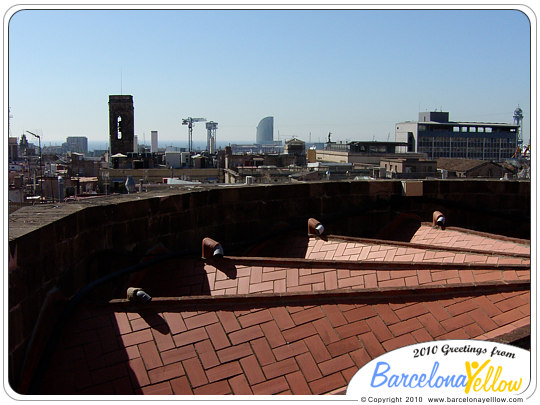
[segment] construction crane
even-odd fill
[[[193,123],[198,122],[204,122],[207,120],[204,118],[195,118],[189,117],[182,120],[182,125],[188,125],[188,150],[191,154],[193,147],[192,135],[193,127]]]

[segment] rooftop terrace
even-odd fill
[[[10,216],[10,367],[12,388],[25,394],[342,394],[356,371],[373,358],[396,348],[419,342],[446,339],[492,340],[526,346],[530,333],[530,242],[526,233],[528,183],[506,182],[423,182],[423,196],[407,196],[398,182],[317,183],[313,185],[233,188],[142,196],[134,195],[115,201],[98,201],[60,207],[54,220],[36,221],[41,213],[55,210],[51,207],[36,209],[33,216]],[[207,259],[200,242],[208,235],[223,245],[225,256]],[[140,287],[153,298],[149,303],[127,300],[127,287]],[[321,235],[306,231],[306,220],[316,216],[327,230]],[[444,211],[449,226],[442,228],[429,221],[434,208]],[[511,194],[522,204],[512,207],[503,206]],[[518,223],[507,233],[496,232],[506,223]],[[34,258],[26,254],[30,241],[36,246]],[[54,267],[49,268],[43,258],[53,258]],[[42,232],[54,240],[41,240]],[[483,210],[473,208],[481,200]],[[44,264],[31,270],[35,261]]]

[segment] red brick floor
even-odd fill
[[[422,225],[410,244],[360,240],[304,238],[287,246],[301,261],[278,260],[279,252],[268,258],[227,258],[212,265],[197,259],[176,261],[138,275],[138,285],[155,297],[151,303],[138,307],[118,299],[106,304],[88,304],[81,307],[66,327],[41,385],[42,394],[256,394],[324,394],[343,390],[357,370],[372,359],[390,350],[414,343],[444,339],[468,339],[497,340],[530,327],[530,245],[522,241],[501,239],[485,234],[469,234],[461,230],[435,230]],[[391,267],[396,263],[408,263],[408,267]],[[420,248],[429,243],[433,248]],[[460,246],[465,239],[469,245]]]
[[[431,225],[423,224],[410,241],[416,243],[428,244],[446,247],[454,247],[483,250],[487,251],[505,253],[517,253],[530,255],[530,241],[518,240],[519,239],[501,237],[497,235],[482,233],[459,228],[448,228],[443,231],[432,227]]]

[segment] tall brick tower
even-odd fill
[[[114,155],[118,153],[126,154],[133,151],[134,145],[134,117],[133,96],[129,95],[109,95],[109,116],[110,138],[110,143],[111,155]]]

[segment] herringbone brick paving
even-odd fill
[[[411,242],[418,243],[427,244],[444,247],[455,247],[482,250],[503,253],[518,253],[530,255],[530,244],[525,241],[518,241],[511,238],[500,238],[495,235],[483,234],[476,232],[472,232],[465,230],[448,228],[443,232],[429,225],[423,224],[412,237]]]
[[[148,274],[139,279],[143,288],[159,292],[157,296],[214,296],[218,307],[197,309],[184,307],[181,300],[129,310],[119,304],[82,306],[66,328],[41,385],[42,394],[173,394],[177,395],[268,394],[324,394],[345,388],[357,370],[372,359],[393,349],[419,342],[446,339],[495,339],[530,325],[530,291],[518,286],[530,281],[530,269],[504,269],[504,260],[523,265],[530,263],[528,258],[508,255],[490,248],[517,251],[518,242],[503,245],[486,237],[489,244],[476,246],[475,250],[485,250],[487,254],[452,252],[443,249],[418,249],[388,244],[370,244],[309,238],[304,248],[305,258],[324,253],[324,257],[314,257],[319,261],[327,261],[328,266],[304,267],[271,266],[262,262],[256,266],[240,265],[222,268],[193,259],[181,261],[160,270],[152,269],[153,284]],[[394,298],[380,299],[368,302],[352,298],[347,302],[319,303],[316,294],[321,291],[366,291],[394,292]],[[383,261],[370,270],[356,270],[334,266],[336,260],[337,260],[410,261],[410,270],[385,270]],[[456,263],[480,262],[500,266],[481,270],[446,270],[414,269],[414,264],[427,261],[442,262],[448,259]],[[447,285],[446,296],[417,297],[406,294],[408,288],[424,288]],[[252,303],[248,297],[283,294],[284,302]],[[507,287],[504,292],[480,290],[474,286],[486,282]],[[305,293],[299,302],[286,303],[287,294]],[[244,296],[245,300],[219,304],[221,297]],[[452,294],[452,288],[464,286],[459,294]],[[439,230],[439,239],[447,233]]]
[[[71,325],[62,342],[62,350],[56,354],[59,358],[72,358],[49,372],[44,393],[68,393],[86,388],[87,392],[189,394],[197,392],[232,394],[275,394],[289,391],[294,394],[319,394],[345,387],[355,371],[371,359],[393,349],[413,343],[444,339],[485,339],[494,338],[510,330],[530,324],[529,291],[510,292],[419,302],[413,301],[371,305],[361,304],[334,304],[241,309],[226,309],[214,312],[198,311],[155,313],[148,309],[140,313],[115,311],[111,308],[97,309],[87,308],[80,313],[77,323],[92,323],[102,340],[92,334],[82,341],[74,338],[78,324]],[[220,387],[215,393],[210,387]]]

